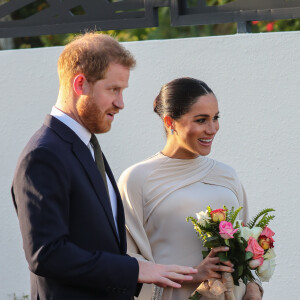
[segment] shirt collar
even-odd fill
[[[58,107],[53,106],[50,115],[51,115],[56,118],[67,126],[76,133],[81,140],[82,140],[85,145],[89,145],[89,144],[91,137],[91,133],[84,127],[76,121],[70,117],[65,113],[57,108]]]

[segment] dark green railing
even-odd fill
[[[72,33],[88,30],[110,30],[154,27],[158,27],[158,7],[169,7],[171,14],[171,25],[175,27],[180,26],[228,23],[237,22],[238,32],[247,32],[251,31],[250,21],[289,19],[300,19],[300,0],[242,0],[228,1],[224,4],[217,4],[221,1],[215,1],[214,5],[205,0],[82,0],[9,0],[0,5],[0,38],[10,37],[33,36],[49,34]],[[26,16],[20,20],[21,10],[28,12]]]

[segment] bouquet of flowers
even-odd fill
[[[213,210],[208,206],[206,212],[202,211],[196,214],[197,218],[189,217],[186,220],[192,222],[199,237],[203,239],[204,246],[210,250],[202,252],[204,259],[209,253],[211,248],[222,246],[229,246],[229,252],[221,252],[217,254],[222,262],[230,260],[234,265],[235,272],[231,273],[222,273],[222,280],[210,279],[200,284],[196,291],[191,295],[190,299],[195,300],[200,299],[202,295],[217,296],[225,292],[225,300],[234,300],[233,289],[233,285],[239,285],[240,278],[246,285],[248,281],[255,281],[252,271],[253,269],[261,281],[269,281],[274,272],[275,264],[274,240],[273,238],[274,232],[268,227],[269,223],[275,216],[268,214],[275,209],[269,208],[261,210],[249,223],[245,224],[240,220],[237,220],[238,213],[242,210],[242,206],[235,210],[233,206],[229,211],[225,205],[221,208]]]

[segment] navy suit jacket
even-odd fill
[[[72,130],[54,117],[48,115],[43,125],[33,136],[23,151],[18,162],[12,186],[12,196],[19,220],[25,254],[29,266],[31,283],[31,299],[52,300],[90,300],[113,299],[124,300],[130,299],[137,291],[138,265],[137,260],[126,255],[126,242],[124,212],[122,203],[115,180],[107,162],[104,157],[106,171],[115,190],[117,197],[118,213],[117,218],[119,239],[117,235],[111,207],[102,178],[88,148]]]

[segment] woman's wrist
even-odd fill
[[[259,293],[261,295],[261,299],[263,295],[263,290],[261,286],[256,282],[255,281],[251,281],[249,282],[248,282],[247,286],[247,290],[249,290],[251,292],[255,293]]]

